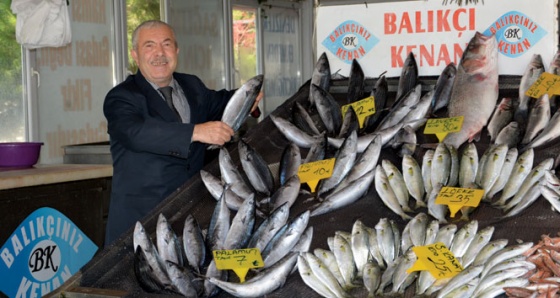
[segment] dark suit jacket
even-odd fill
[[[112,191],[106,232],[105,245],[109,244],[151,211],[157,205],[199,171],[203,166],[206,147],[203,143],[191,142],[194,124],[221,119],[222,112],[234,91],[215,91],[208,89],[198,77],[191,75],[174,73],[174,77],[185,93],[191,112],[191,123],[186,124],[180,123],[160,95],[139,72],[135,75],[129,76],[126,80],[110,90],[105,99],[103,108],[104,114],[107,119],[113,165]]]

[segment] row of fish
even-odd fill
[[[532,263],[527,261],[524,255],[534,244],[530,242],[507,246],[508,241],[504,239],[492,240],[494,229],[491,225],[480,230],[477,221],[470,221],[460,228],[453,224],[442,225],[436,220],[430,220],[426,214],[420,213],[411,219],[401,232],[394,221],[383,218],[373,228],[366,225],[360,220],[355,220],[351,232],[337,231],[334,236],[328,238],[329,249],[316,248],[311,252],[301,252],[298,258],[298,269],[303,281],[311,288],[323,297],[350,297],[366,289],[370,297],[400,295],[413,291],[414,296],[455,297],[496,297],[503,293],[505,285],[523,287],[529,283],[527,276],[537,267]],[[407,272],[418,259],[411,247],[443,243],[462,265],[464,269],[454,277],[445,279],[437,279],[428,271],[419,271]]]
[[[435,150],[429,148],[424,154],[420,164],[411,155],[405,155],[402,160],[401,170],[390,161],[385,159],[376,167],[375,180],[375,188],[382,202],[389,208],[404,219],[410,219],[409,213],[421,207],[427,207],[429,214],[443,223],[447,222],[448,209],[446,205],[435,204],[435,201],[443,186],[483,189],[484,193],[482,200],[503,211],[503,218],[518,215],[538,199],[542,194],[557,211],[559,206],[560,181],[552,169],[553,159],[547,158],[534,166],[534,152],[532,148],[519,155],[517,148],[508,148],[506,144],[489,146],[479,159],[475,143],[469,143],[462,150],[461,154],[451,146],[439,143]],[[461,210],[464,219],[468,220],[468,215],[474,208],[465,207]],[[415,199],[415,206],[411,207],[410,197]]]
[[[257,226],[255,200],[253,196],[247,198],[233,216],[227,205],[224,193],[216,205],[207,230],[201,229],[196,219],[190,213],[185,219],[182,237],[178,237],[163,214],[159,214],[156,230],[156,243],[154,244],[141,223],[136,223],[133,238],[133,245],[135,252],[134,267],[136,277],[141,287],[148,292],[182,295],[188,297],[210,297],[216,295],[220,289],[238,297],[256,297],[268,294],[284,284],[285,280],[295,267],[298,252],[308,251],[313,237],[313,228],[309,225],[309,210],[289,219],[289,204],[283,204],[268,216]],[[248,248],[259,248],[264,263],[263,268],[259,270],[244,283],[228,281],[228,272],[217,268],[211,252],[217,250],[228,250]]]

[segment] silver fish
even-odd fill
[[[195,276],[190,272],[190,270],[175,263],[170,261],[166,261],[167,269],[169,275],[172,282],[175,287],[183,296],[188,297],[198,297],[197,289],[195,287],[192,282]]]
[[[384,259],[385,263],[390,264],[394,263],[397,256],[399,252],[395,250],[394,240],[394,236],[390,222],[387,218],[381,218],[376,225],[375,228],[377,235],[377,243],[379,247],[379,250]]]
[[[447,223],[446,215],[447,215],[449,209],[448,209],[447,205],[440,204],[436,204],[435,202],[438,195],[442,188],[442,187],[441,183],[437,183],[439,184],[435,185],[430,194],[427,201],[428,211],[428,213],[436,219],[441,223]]]
[[[300,166],[302,162],[302,159],[300,149],[295,143],[291,142],[284,149],[282,153],[281,159],[279,165],[279,181],[281,186],[285,184],[293,175],[297,175]]]
[[[512,121],[504,127],[498,134],[494,143],[494,144],[499,145],[504,144],[510,147],[516,147],[521,140],[523,131],[519,123],[515,121]]]
[[[451,162],[450,165],[449,178],[447,184],[447,186],[456,186],[458,182],[459,172],[459,155],[457,149],[451,145],[446,145],[449,153]]]
[[[242,167],[249,180],[250,183],[257,192],[265,195],[269,195],[274,191],[275,187],[274,178],[268,165],[260,154],[250,145],[242,139],[238,143],[238,150]]]
[[[475,143],[468,143],[463,149],[462,154],[460,159],[459,180],[459,186],[463,188],[467,188],[475,182],[476,175],[478,171],[479,160],[477,151]]]
[[[382,159],[381,165],[385,171],[389,184],[393,190],[401,207],[404,212],[410,212],[414,211],[409,207],[409,194],[402,174],[398,168],[390,161],[387,159]]]
[[[342,145],[337,151],[335,155],[335,161],[331,177],[320,180],[318,187],[317,194],[321,195],[336,187],[349,172],[354,164],[357,154],[357,132],[353,131],[345,140]]]
[[[413,110],[415,106],[419,103],[421,96],[421,84],[418,84],[400,100],[393,106],[389,112],[381,122],[375,131],[379,131],[393,126],[399,123],[402,123],[407,114]]]
[[[254,104],[263,84],[264,79],[264,75],[256,75],[248,80],[239,88],[235,92],[227,104],[222,115],[221,121],[227,124],[236,132],[246,120],[249,115],[250,110]]]
[[[502,218],[506,218],[514,216],[520,213],[530,206],[533,203],[541,196],[541,190],[540,192],[539,182],[535,182],[527,191],[520,201],[507,212]]]
[[[494,226],[490,226],[478,231],[474,238],[470,243],[467,249],[463,255],[461,261],[462,267],[468,267],[474,260],[477,255],[483,247],[487,245],[491,238],[493,234],[494,230]]]
[[[411,52],[409,52],[401,70],[401,75],[399,76],[399,80],[397,88],[397,93],[395,98],[397,102],[401,99],[401,97],[408,93],[412,89],[413,89],[417,86],[418,76],[418,68],[414,54]]]
[[[378,165],[375,170],[374,180],[375,184],[375,188],[380,198],[387,207],[400,216],[404,219],[410,219],[411,217],[405,213],[399,203],[398,199],[389,183],[388,178],[386,174],[381,165]]]
[[[377,164],[381,151],[382,146],[380,137],[375,137],[362,153],[357,156],[354,164],[348,173],[335,189],[334,191],[338,190],[343,188],[351,182],[362,176],[368,172],[373,170]]]
[[[289,207],[287,203],[275,209],[258,227],[253,233],[246,247],[257,248],[261,251],[263,251],[269,241],[273,238],[276,233],[284,227],[288,219],[289,215]]]
[[[197,273],[201,273],[201,269],[205,261],[206,257],[206,248],[204,245],[204,238],[201,230],[199,225],[197,221],[191,213],[185,219],[183,231],[182,236],[183,234],[183,249],[188,263]]]
[[[473,262],[472,261],[472,265],[484,265],[488,260],[491,257],[497,252],[502,250],[508,243],[508,239],[497,239],[499,240],[494,240],[485,245],[476,256]]]
[[[229,228],[228,233],[224,241],[224,249],[235,249],[244,248],[251,236],[255,222],[255,202],[254,195],[246,199],[233,218]]]
[[[512,278],[500,281],[492,285],[485,290],[478,294],[476,297],[483,298],[499,297],[501,294],[505,293],[505,288],[516,287],[523,287],[529,284],[529,280],[523,276],[519,278]]]
[[[313,253],[327,268],[332,274],[341,286],[345,284],[345,282],[335,257],[334,252],[326,249],[316,248]],[[334,236],[333,241],[334,243]]]
[[[551,116],[550,103],[548,94],[544,94],[533,104],[530,111],[526,129],[525,128],[525,133],[521,141],[521,145],[527,144],[533,140],[547,125],[550,120]]]
[[[291,119],[293,124],[304,132],[310,135],[319,135],[320,132],[316,125],[314,121],[306,109],[297,101],[295,101],[292,107]]]
[[[361,99],[362,99],[362,95],[364,91],[365,78],[364,73],[357,59],[353,59],[351,64],[350,73],[348,81],[348,89],[346,99],[346,103],[349,104]]]
[[[163,260],[160,256],[155,246],[150,238],[147,234],[142,224],[137,220],[133,234],[133,246],[136,251],[139,247],[144,254],[145,258],[147,262],[151,268],[153,275],[161,285],[166,286],[172,285],[172,284],[166,269],[166,266]]]
[[[480,184],[483,189],[485,194],[488,193],[491,188],[498,179],[500,174],[508,152],[508,145],[496,145],[488,149],[490,151],[482,169],[481,168],[482,174]]]
[[[518,190],[510,201],[502,207],[503,212],[507,212],[519,203],[533,186],[537,182],[543,177],[546,171],[551,169],[555,160],[551,158],[547,158],[540,163],[535,167],[534,167],[524,180]]]
[[[311,95],[319,116],[323,123],[329,135],[334,136],[339,134],[342,123],[342,115],[341,110],[338,104],[332,95],[327,91],[316,85],[312,84],[310,88],[311,88]]]
[[[461,259],[466,252],[470,244],[475,237],[478,229],[478,221],[472,220],[466,224],[460,229],[456,233],[454,237],[453,241],[450,247],[450,251],[454,254],[454,256]]]
[[[272,121],[280,132],[290,141],[302,148],[310,148],[322,139],[322,136],[309,135],[309,134],[303,131],[287,120],[281,117],[270,114],[269,116]]]
[[[533,246],[533,242],[526,242],[523,243],[504,248],[500,250],[488,258],[488,259],[484,264],[484,268],[481,272],[480,278],[484,278],[489,271],[496,265],[500,263],[505,260],[509,259],[522,254]]]
[[[517,148],[513,147],[508,150],[504,163],[500,171],[498,178],[487,193],[486,192],[485,197],[491,200],[495,194],[502,190],[506,184],[511,173],[514,167],[518,157],[518,152]]]
[[[496,104],[499,89],[498,80],[498,69],[497,65],[498,59],[497,41],[494,35],[486,36],[477,31],[465,50],[458,66],[448,107],[448,117],[464,116],[462,128],[460,132],[449,133],[442,142],[452,145],[457,148],[467,141],[472,141],[480,132],[486,124],[492,113]]]
[[[313,239],[313,228],[312,226],[308,226],[302,234],[299,239],[297,243],[292,247],[291,251],[294,252],[302,252],[309,251],[310,246]]]
[[[438,78],[434,87],[434,91],[431,102],[431,113],[434,113],[448,105],[454,80],[457,72],[457,66],[451,61],[444,69]]]
[[[532,141],[521,149],[521,151],[525,151],[529,148],[535,148],[543,146],[550,143],[553,140],[557,139],[560,135],[560,112],[557,110],[553,115],[546,126]]]
[[[446,247],[450,247],[453,241],[455,234],[457,230],[457,226],[454,224],[448,224],[440,228],[433,243],[437,243],[439,242],[443,243]]]
[[[206,237],[206,242],[208,247],[212,250],[218,250],[223,249],[223,245],[228,233],[230,225],[230,211],[226,203],[224,196],[217,202],[215,207],[211,218]]]
[[[298,255],[299,254],[291,252],[272,266],[262,271],[257,275],[243,283],[237,283],[224,281],[214,277],[209,277],[208,281],[214,284],[230,294],[239,297],[259,297],[264,296],[283,286],[289,274],[296,264]]]
[[[524,152],[518,156],[517,160],[508,178],[508,180],[504,186],[500,198],[493,205],[499,206],[501,205],[505,205],[508,200],[515,195],[521,186],[526,177],[528,176],[532,169],[534,158],[534,149],[529,149]]]
[[[333,252],[339,268],[345,282],[346,283],[342,286],[346,288],[351,288],[357,275],[357,270],[354,259],[350,242],[340,235],[334,235],[334,248]]]
[[[327,56],[324,51],[319,57],[315,64],[315,65],[310,82],[310,86],[314,84],[320,87],[324,90],[329,91],[331,82],[331,74],[329,61]],[[314,106],[313,97],[310,89],[309,102],[310,100],[310,105]]]
[[[445,143],[438,143],[436,148],[434,154],[431,164],[431,184],[434,188],[437,184],[446,185],[449,180],[449,176],[451,167],[451,156],[447,147]]]
[[[311,270],[315,275],[329,290],[335,294],[335,297],[349,297],[348,293],[345,291],[331,272],[314,254],[307,252],[300,253],[306,260]]]
[[[415,277],[419,273],[416,271],[409,273],[406,271],[416,262],[417,258],[416,253],[412,249],[408,249],[402,257],[393,274],[392,283],[392,289],[391,293],[403,294],[406,289],[406,279],[411,276]]]
[[[425,242],[426,231],[428,223],[428,216],[424,213],[419,213],[411,219],[407,225],[410,227],[410,238],[414,246],[423,246]]]
[[[431,181],[431,168],[435,151],[436,150],[428,149],[424,154],[422,160],[421,169],[422,177],[426,194],[428,197],[431,192],[433,187]]]
[[[306,211],[300,214],[285,225],[287,229],[281,229],[269,242],[262,252],[262,257],[265,264],[264,268],[267,268],[273,265],[286,255],[298,241],[301,236],[304,232],[308,225],[310,212]]]
[[[315,216],[327,213],[353,203],[362,197],[366,194],[374,178],[375,171],[371,170],[371,171],[349,183],[343,189],[338,189],[324,198],[322,202],[315,206],[311,212],[311,216]]]
[[[349,134],[353,131],[359,131],[360,127],[359,120],[357,115],[353,107],[354,106],[349,106],[344,115],[343,116],[343,120],[341,126],[340,131],[337,136],[337,137],[342,138],[347,138]]]
[[[383,256],[381,253],[380,246],[377,239],[377,232],[375,228],[373,228],[367,227],[366,229],[368,232],[369,239],[368,237],[369,250],[370,254],[373,259],[382,269],[386,269],[386,264],[384,260]]]
[[[336,295],[316,276],[311,269],[307,261],[302,254],[298,255],[297,266],[300,276],[305,284],[319,294],[324,297],[332,298],[336,298]]]
[[[527,90],[531,87],[545,70],[541,55],[539,54],[533,54],[529,63],[526,67],[524,72],[521,78],[519,88],[519,95],[518,97],[520,101],[515,113],[514,118],[522,127],[526,127],[526,125],[529,113],[529,109],[531,98],[525,94]]]
[[[351,244],[352,253],[354,258],[355,264],[358,272],[358,276],[361,276],[363,269],[369,258],[369,245],[368,241],[369,239],[369,235],[367,231],[365,226],[362,221],[358,219],[354,223],[352,227]]]
[[[483,271],[483,266],[469,266],[459,273],[453,277],[438,291],[437,298],[441,298],[443,297],[458,287],[461,286],[479,275]]]
[[[290,177],[285,183],[274,192],[270,198],[271,209],[272,211],[286,203],[291,207],[295,202],[299,194],[301,184],[300,180],[299,175],[295,174]]]
[[[362,274],[363,278],[363,283],[366,288],[368,292],[368,297],[374,297],[375,292],[378,288],[381,281],[381,269],[376,263],[372,262],[368,262],[364,265]]]
[[[218,158],[219,160],[220,173],[222,181],[226,184],[230,186],[231,190],[243,198],[248,196],[254,192],[250,187],[245,181],[237,166],[235,165],[229,152],[227,148],[222,147],[220,149]]]
[[[495,109],[491,117],[487,126],[488,133],[490,136],[490,141],[493,142],[495,141],[498,134],[505,126],[513,120],[513,116],[516,109],[519,103],[518,99],[509,97],[503,97],[498,105]]]
[[[425,193],[424,182],[423,182],[421,169],[419,165],[416,160],[411,155],[405,154],[402,161],[402,173],[405,184],[409,194],[416,200],[416,204],[414,209],[421,207],[426,207],[426,203],[423,201]]]
[[[177,236],[174,231],[171,227],[163,213],[159,213],[156,229],[156,246],[161,257],[163,261],[170,261],[183,267],[183,257],[181,249],[181,245],[179,241]]]

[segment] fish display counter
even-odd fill
[[[335,248],[334,241],[342,236],[351,237],[353,231],[360,226],[371,231],[384,231],[383,226],[389,223],[400,239],[411,236],[415,230],[412,226],[422,220],[425,226],[435,218],[427,216],[429,207],[421,207],[409,211],[406,217],[398,214],[382,200],[374,182],[370,180],[364,193],[351,202],[325,212],[313,212],[320,203],[307,184],[302,184],[296,199],[290,204],[288,221],[311,211],[306,227],[312,227],[312,237],[305,250],[311,253],[324,252]],[[135,251],[133,247],[135,231],[138,227],[132,227],[122,237],[100,252],[77,274],[48,296],[54,297],[103,296],[151,297],[170,296],[170,292],[149,293],[139,281],[135,272]],[[447,215],[444,222],[434,222],[440,231],[453,226],[456,233],[474,227],[476,233],[491,230],[491,241],[504,241],[510,246],[535,244],[542,240],[543,235],[555,236],[560,230],[560,217],[547,200],[541,196],[519,214],[505,217],[501,210],[487,202],[481,202],[479,206],[462,215],[460,211],[452,218]],[[283,154],[292,143],[271,119],[275,117],[290,119],[297,104],[305,104],[309,97],[312,86],[309,80],[291,97],[261,122],[248,130],[242,138],[225,146],[233,164],[242,172],[241,158],[242,142],[258,153],[273,175],[275,187],[279,188],[283,167]],[[211,220],[219,204],[201,175],[193,178],[166,199],[148,216],[140,222],[146,233],[155,244],[158,224],[163,216],[176,235],[182,235],[188,218],[194,218],[205,234],[212,226]],[[302,273],[294,270],[279,287],[265,297],[321,297],[317,289],[312,289],[302,278]],[[424,135],[420,129],[416,131],[417,145],[411,155],[420,165],[426,152],[436,148],[438,140],[434,135]],[[329,91],[339,103],[345,102],[349,89],[349,78],[332,78]],[[500,81],[500,97],[516,96],[519,88],[519,77],[502,77]],[[387,147],[380,150],[377,164],[387,161],[400,167],[403,160],[398,149]],[[353,297],[368,297],[368,291],[360,273],[359,281],[349,288],[347,294]],[[474,142],[478,155],[482,156],[490,146],[490,136],[484,131],[479,140]],[[216,158],[201,171],[217,178],[221,176],[220,158]],[[437,78],[418,78],[424,94],[433,89]],[[415,297],[416,283],[406,287],[393,289],[406,297]],[[364,94],[374,90],[379,80],[367,78],[364,82]],[[536,151],[534,157],[534,166],[548,158],[546,150]],[[388,79],[388,90],[391,99],[397,91],[398,80]],[[213,297],[234,297],[225,291],[218,291]],[[338,150],[331,146],[324,156],[333,157]],[[262,215],[255,218],[254,229],[260,226],[264,220]],[[310,154],[311,148],[301,148],[302,159]],[[262,194],[254,198],[263,205],[268,202]],[[255,274],[251,269],[246,277],[248,281]],[[204,276],[195,274],[193,278],[202,281]],[[230,271],[230,280],[236,280],[234,273]],[[392,291],[389,286],[380,296]],[[315,121],[319,115],[310,113]],[[311,268],[312,255],[307,261]]]

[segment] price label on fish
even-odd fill
[[[312,192],[314,192],[319,180],[331,177],[335,162],[335,158],[330,158],[332,159],[327,159],[303,164],[299,166],[298,174],[301,183],[307,183],[309,186]]]
[[[442,118],[436,118],[428,119],[425,126],[424,134],[435,134],[441,143],[448,133],[453,132],[457,132],[461,130],[463,124],[464,116],[456,116],[458,117]]]
[[[350,104],[344,105],[341,108],[342,115],[344,116],[348,110],[351,105],[356,114],[359,122],[360,128],[362,128],[366,118],[371,115],[375,114],[376,110],[375,109],[375,100],[373,96],[368,97]]]
[[[440,204],[448,205],[450,212],[450,216],[453,217],[463,206],[476,207],[479,205],[484,193],[484,189],[474,189],[451,187],[443,187],[436,198],[435,203]]]
[[[259,249],[255,248],[247,248],[245,249],[223,250],[216,250],[212,252],[217,269],[222,270],[232,270],[238,275],[240,282],[244,282],[247,273],[249,269],[254,268],[259,268],[265,266]]]
[[[412,267],[407,270],[407,274],[415,271],[421,271],[428,270],[435,279],[451,278],[459,273],[463,270],[462,265],[442,242],[439,242],[434,244],[423,246],[415,246],[411,248],[417,256],[417,260]]]
[[[547,72],[543,72],[537,79],[529,88],[525,93],[527,96],[535,98],[540,98],[542,95],[547,94],[550,96],[553,95],[560,95],[560,76]]]

